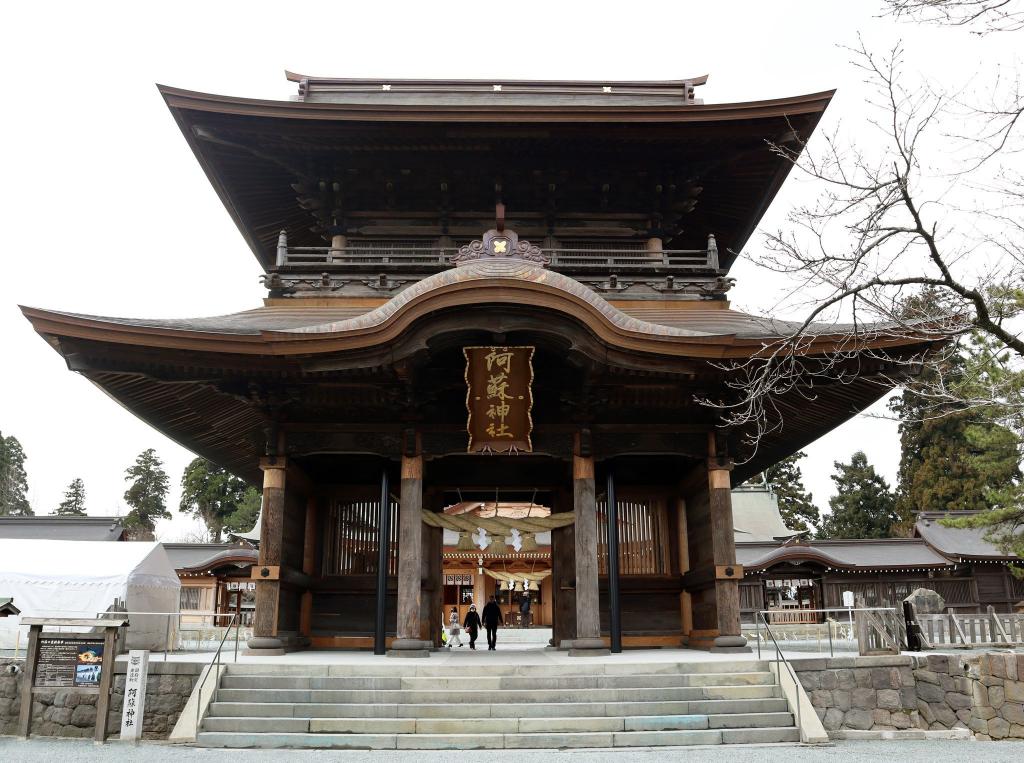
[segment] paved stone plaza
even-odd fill
[[[278,763],[282,761],[338,761],[344,763],[367,761],[383,763],[421,763],[423,751],[230,750],[206,749],[144,742],[140,747],[112,742],[102,747],[82,740],[35,739],[25,742],[6,737],[0,739],[0,760],[54,763],[89,761],[115,762],[145,760],[149,763],[196,761],[211,763],[225,759],[245,760],[249,763]],[[799,763],[840,759],[853,762],[887,759],[908,763],[931,763],[936,760],[957,758],[989,763],[1017,763],[1024,759],[1024,741],[990,743],[961,740],[929,740],[925,741],[845,741],[822,747],[768,745],[744,748],[731,752],[742,756],[744,763],[774,763],[784,756],[788,763]],[[531,751],[542,756],[545,762],[568,763],[623,761],[642,763],[660,763],[673,758],[700,763],[707,761],[722,762],[722,747],[662,748],[657,749],[550,751]],[[433,751],[429,753],[431,763],[461,763],[485,753],[488,760],[497,763],[521,763],[522,752],[494,750],[474,753]]]

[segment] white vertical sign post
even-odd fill
[[[128,657],[128,664],[125,687],[120,737],[122,741],[128,740],[137,742],[141,739],[144,713],[148,668],[149,650],[130,650]]]

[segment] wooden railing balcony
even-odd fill
[[[287,294],[366,291],[392,293],[432,274],[454,267],[461,248],[413,240],[349,240],[329,246],[290,246],[283,231],[278,242],[276,263],[262,279],[272,293]],[[715,237],[709,235],[706,249],[673,249],[647,248],[647,242],[617,244],[613,242],[569,241],[560,246],[540,249],[546,260],[545,267],[572,277],[601,293],[614,293],[640,288],[655,294],[689,295],[705,299],[720,298],[733,284],[720,265]]]
[[[276,270],[281,271],[350,269],[375,273],[406,270],[419,273],[441,270],[452,266],[451,260],[458,254],[459,248],[400,242],[350,242],[340,249],[328,246],[310,247],[288,246],[285,240],[278,248]],[[584,248],[564,247],[541,250],[549,261],[548,267],[561,272],[587,274],[624,274],[686,272],[719,273],[718,253],[713,237],[709,237],[709,248],[696,250],[656,250],[595,246]]]

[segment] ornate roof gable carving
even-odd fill
[[[450,261],[455,265],[461,266],[466,263],[487,258],[512,259],[525,261],[543,267],[551,262],[538,247],[525,240],[520,241],[515,231],[504,229],[492,229],[484,233],[482,240],[475,240],[461,247],[458,253]]]

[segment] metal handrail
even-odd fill
[[[233,624],[235,628],[235,662],[237,658],[239,638],[240,618],[236,621],[236,613],[221,613],[209,611],[165,612],[137,611],[116,611],[106,610],[96,614],[97,619],[111,615],[140,615],[147,616],[158,615],[167,617],[167,622],[165,638],[164,660],[166,663],[168,651],[174,651],[169,648],[171,641],[170,633],[171,629],[171,618],[184,616],[193,617],[230,617],[231,619],[226,628],[225,637],[230,631]],[[217,627],[215,622],[213,627]]]
[[[784,663],[794,683],[796,698],[796,711],[798,732],[802,733],[802,714],[799,690],[799,680],[794,669],[789,661],[784,655],[767,622],[762,616],[766,631],[774,644],[776,651],[776,663]],[[760,645],[759,643],[758,657],[760,660]]]
[[[218,674],[218,680],[214,687],[211,702],[215,701],[216,697],[216,693],[219,685],[219,676],[220,658],[224,643],[230,630],[232,625],[236,625],[235,632],[236,633],[234,662],[237,663],[238,653],[238,630],[235,620],[235,613],[230,613],[231,619],[227,627],[216,652],[205,674],[201,679],[197,690],[195,694],[196,698],[196,722],[195,727],[197,736],[199,731],[200,716],[200,712],[202,704],[202,693],[211,672],[215,670]]]
[[[806,609],[802,608],[784,609],[772,609],[760,610],[755,613],[755,622],[758,645],[758,655],[760,659],[760,624],[758,617],[767,625],[766,614],[773,614],[781,612],[820,613],[840,612],[849,614],[849,625],[853,626],[853,613],[860,612],[882,612],[899,613],[895,607],[833,607],[835,608]],[[827,620],[829,641],[829,657],[834,657],[831,620]],[[778,625],[799,625],[812,623],[774,623]]]

